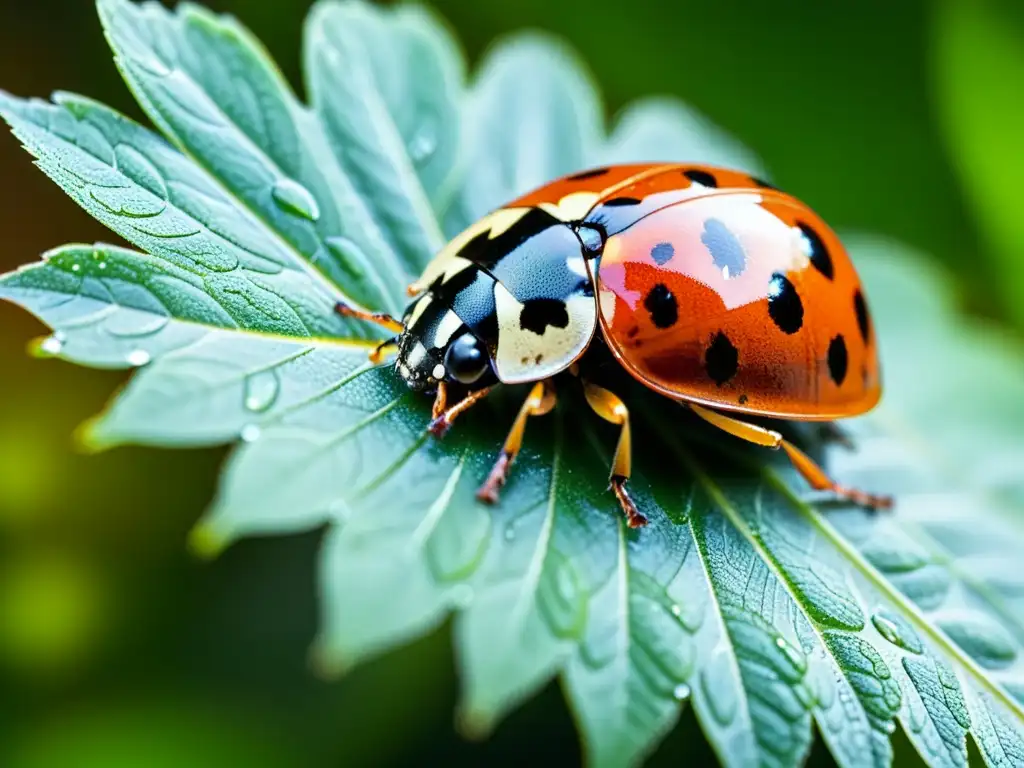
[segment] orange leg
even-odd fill
[[[470,393],[460,401],[450,407],[446,407],[447,401],[447,391],[442,382],[438,387],[438,392],[435,398],[433,409],[433,417],[428,429],[436,437],[441,438],[448,431],[455,419],[462,413],[487,396],[491,392],[492,387],[477,390]]]
[[[626,489],[625,485],[631,474],[631,433],[628,409],[618,397],[609,391],[588,382],[584,384],[585,397],[592,410],[603,419],[621,427],[620,434],[613,461],[610,480],[611,487],[626,517],[629,527],[638,528],[646,525],[648,521],[639,511]]]
[[[831,492],[837,498],[855,503],[859,505],[874,509],[888,508],[892,506],[892,497],[874,495],[839,485],[829,478],[825,471],[806,454],[795,446],[787,441],[777,432],[730,417],[691,403],[690,408],[700,417],[726,432],[746,441],[775,449],[783,449],[794,466],[815,490]]]
[[[369,359],[371,363],[376,364],[380,363],[383,359],[384,355],[397,349],[397,338],[394,337],[380,343],[371,350],[369,354]]]
[[[557,402],[554,389],[549,381],[542,381],[535,384],[521,407],[511,428],[501,451],[486,480],[476,494],[479,500],[492,504],[497,502],[499,489],[505,484],[510,469],[521,447],[527,419],[531,416],[541,416],[551,411]]]
[[[434,402],[432,408],[432,422],[440,418],[446,409],[447,405],[447,385],[443,380],[438,383]]]
[[[363,320],[380,326],[394,333],[400,333],[403,329],[403,324],[386,313],[372,313],[350,307],[342,302],[337,302],[335,306],[335,310],[339,315]]]

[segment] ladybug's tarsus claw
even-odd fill
[[[488,395],[492,388],[486,388],[474,391],[458,402],[450,407],[445,407],[447,403],[447,390],[444,381],[438,383],[438,388],[432,413],[433,417],[428,427],[428,431],[437,438],[442,438],[447,432],[457,416]]]
[[[447,433],[451,425],[450,421],[446,417],[444,413],[431,421],[428,427],[428,431],[437,439],[442,439]]]
[[[476,493],[476,498],[481,501],[492,505],[497,503],[499,499],[499,490],[505,485],[513,457],[508,452],[503,450],[496,461],[487,478]]]
[[[838,497],[852,502],[873,512],[882,512],[892,509],[894,502],[893,497],[890,496],[870,494],[856,489],[851,489],[840,486],[836,486],[835,492]]]
[[[611,479],[611,489],[615,495],[626,517],[627,524],[630,528],[635,529],[644,527],[648,524],[648,520],[637,508],[625,486],[626,477],[616,476]]]

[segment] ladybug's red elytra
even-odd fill
[[[871,508],[890,506],[890,499],[839,486],[809,457],[776,432],[745,421],[734,414],[804,421],[828,421],[862,414],[875,406],[881,394],[880,367],[871,319],[858,275],[836,234],[805,204],[754,177],[722,167],[673,164],[638,164],[596,168],[556,180],[483,217],[452,240],[408,290],[412,300],[401,321],[339,305],[339,312],[375,322],[399,334],[372,353],[376,360],[389,348],[397,350],[396,370],[412,389],[435,391],[432,433],[442,436],[454,419],[501,383],[535,382],[478,497],[494,503],[519,450],[528,417],[548,413],[556,404],[552,377],[567,370],[579,374],[578,362],[599,332],[612,355],[634,378],[656,392],[683,403],[708,422],[741,439],[784,451],[813,488]],[[646,524],[626,489],[632,459],[628,407],[612,392],[584,379],[585,398],[597,415],[621,427],[610,484],[632,528]],[[449,405],[449,386],[457,386],[466,396]]]

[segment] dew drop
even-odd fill
[[[317,221],[320,216],[319,206],[311,193],[302,185],[290,179],[282,178],[275,182],[272,188],[272,197],[280,209],[292,215],[312,221]]]
[[[895,721],[889,720],[891,721],[886,722],[884,726],[884,730],[890,735],[895,733],[896,729],[896,725]]]
[[[921,653],[922,647],[918,638],[907,633],[909,628],[905,629],[901,628],[900,623],[883,611],[878,611],[872,617],[872,623],[881,636],[890,643],[902,649],[915,653]]]
[[[339,236],[334,236],[325,239],[324,244],[334,258],[336,263],[354,280],[361,280],[367,277],[367,266],[370,262],[361,248],[351,239]]]
[[[437,149],[438,141],[436,127],[433,122],[427,121],[420,128],[413,136],[408,145],[408,152],[411,159],[414,163],[419,164],[423,163],[431,157]]]
[[[509,524],[505,526],[503,537],[505,541],[512,542],[516,537],[516,532],[514,524]]]
[[[734,721],[738,707],[738,701],[735,682],[730,678],[731,665],[724,650],[719,649],[705,664],[700,676],[700,683],[704,698],[716,722],[721,726],[728,726]]]
[[[41,342],[39,346],[40,351],[48,355],[58,355],[62,351],[63,345],[63,341],[55,334],[48,337]]]
[[[459,584],[452,589],[450,593],[450,598],[453,606],[459,609],[464,609],[469,607],[473,600],[474,596],[474,592],[473,588],[466,584]]]
[[[678,618],[681,617],[682,611],[681,606],[677,604],[672,604],[670,610],[673,615]]]
[[[150,362],[151,358],[150,354],[145,350],[139,348],[128,353],[126,359],[129,364],[136,367],[145,365]]]
[[[259,439],[261,432],[260,427],[254,424],[248,424],[243,427],[240,433],[240,437],[244,442],[251,443]]]
[[[280,390],[280,383],[276,372],[272,370],[266,370],[251,375],[245,380],[244,391],[244,405],[246,409],[255,412],[263,412],[270,408],[277,398]]]
[[[919,733],[924,729],[927,723],[928,717],[927,713],[920,701],[915,697],[910,697],[909,702],[909,724],[912,732]]]
[[[686,699],[690,696],[691,690],[689,686],[682,682],[673,689],[673,697],[677,700],[681,701]]]
[[[575,601],[578,593],[578,586],[575,572],[567,566],[562,566],[557,571],[556,580],[557,590],[560,598],[568,603]]]
[[[76,263],[71,265],[71,270],[72,272],[76,272],[80,271],[81,267],[78,263]]]
[[[140,67],[156,77],[167,77],[173,72],[165,63],[156,56],[151,56],[141,55],[132,57],[132,63]]]
[[[106,262],[101,261],[98,265],[98,269],[103,270],[105,270],[107,266]]]
[[[794,669],[802,675],[807,671],[807,659],[805,654],[799,649],[795,647],[784,638],[780,636],[775,639],[776,646],[781,650]]]

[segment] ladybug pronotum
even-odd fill
[[[642,385],[684,404],[709,423],[739,438],[783,451],[813,488],[868,507],[888,507],[890,499],[836,485],[814,461],[776,432],[743,420],[742,415],[804,421],[829,421],[865,413],[877,404],[881,391],[879,363],[871,320],[858,275],[835,233],[808,206],[762,181],[733,170],[697,165],[649,164],[597,168],[556,180],[485,216],[452,240],[408,290],[413,299],[401,321],[339,305],[339,313],[375,322],[398,334],[371,354],[377,360],[388,349],[397,350],[396,369],[411,389],[436,392],[430,431],[441,437],[456,417],[488,394],[496,384],[534,383],[477,498],[494,503],[519,450],[528,417],[547,414],[556,404],[552,377],[567,370],[581,377],[586,401],[600,417],[621,427],[611,474],[611,486],[632,528],[647,523],[626,491],[632,456],[628,408],[614,393],[585,378],[579,363],[599,333],[614,359]],[[465,394],[454,405],[448,402],[449,387]]]

